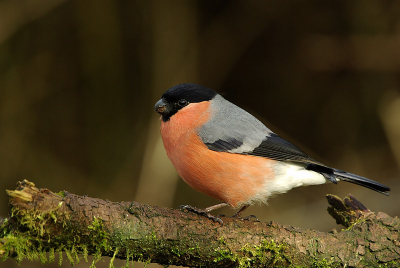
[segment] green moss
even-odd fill
[[[70,251],[71,250],[65,249],[64,250],[64,251],[66,255],[66,256],[69,261],[72,267],[73,265],[74,267],[75,262]]]
[[[126,259],[125,268],[129,268],[129,263],[130,259],[134,258],[133,257],[133,254],[131,253],[129,249],[127,249],[126,255]]]
[[[245,245],[244,247],[240,249],[239,254],[234,253],[229,249],[223,248],[219,248],[215,249],[216,256],[213,261],[219,264],[223,264],[227,262],[234,262],[240,267],[268,266],[277,267],[290,265],[290,260],[286,253],[287,245],[283,244],[276,244],[272,239],[271,241],[263,240],[260,245],[256,246]],[[225,241],[220,239],[221,244],[225,246]]]
[[[116,249],[115,250],[113,256],[110,261],[109,266],[109,268],[114,268],[114,262],[116,255],[117,257],[118,252],[118,248]]]
[[[290,259],[285,253],[288,246],[284,244],[276,244],[273,240],[269,241],[265,240],[258,246],[246,246],[241,250],[251,256],[256,258],[256,263],[267,264],[274,266],[285,265],[290,264]]]
[[[225,245],[226,245],[226,241],[224,237],[222,236],[221,236],[218,241],[219,241],[220,244]]]
[[[11,213],[11,217],[17,220],[20,225],[24,226],[27,230],[26,234],[42,237],[46,236],[48,233],[45,227],[53,223],[57,223],[57,219],[68,219],[68,214],[59,212],[59,210],[62,206],[64,202],[60,202],[56,208],[43,212],[34,211],[34,210],[29,211],[19,210],[15,208],[12,208]]]
[[[366,218],[360,217],[362,218],[358,218],[356,219],[352,222],[350,223],[348,220],[346,223],[348,227],[345,230],[341,230],[343,231],[350,230],[354,228],[355,226],[360,224],[366,222]]]
[[[17,263],[19,263],[24,259],[26,258],[30,260],[34,259],[38,259],[31,255],[35,253],[33,253],[29,252],[32,247],[31,241],[23,237],[17,237],[10,234],[6,234],[8,235],[2,237],[2,243],[3,243],[0,247],[2,254],[0,260],[5,261],[10,255],[13,251],[15,255],[14,259],[15,259]]]
[[[55,252],[54,248],[51,248],[49,251],[49,263],[50,263],[54,262],[55,258]]]
[[[66,195],[64,191],[60,191],[60,192],[54,194],[60,195],[59,196],[63,198],[66,196]]]
[[[315,261],[312,265],[312,268],[331,268],[333,263],[332,259],[331,261],[325,260],[327,259],[323,259],[319,261]]]
[[[213,260],[214,262],[219,263],[224,262],[227,260],[231,261],[232,262],[236,262],[238,259],[238,255],[232,252],[231,250],[227,249],[222,249],[218,248],[214,250],[216,252],[216,256]]]
[[[41,261],[39,262],[44,263],[55,262],[55,253],[58,253],[60,266],[63,261],[63,253],[65,253],[67,258],[71,265],[79,263],[81,259],[87,260],[89,246],[95,255],[91,267],[95,267],[96,262],[99,261],[104,253],[113,256],[110,263],[111,267],[118,250],[111,247],[108,242],[108,237],[103,226],[103,221],[99,218],[94,218],[87,231],[83,234],[77,232],[75,228],[67,224],[68,215],[59,211],[63,203],[61,202],[55,209],[40,213],[33,211],[20,211],[14,208],[11,211],[12,217],[12,221],[17,221],[23,228],[15,229],[8,219],[4,220],[0,228],[0,262],[12,257],[18,264],[24,259]],[[50,236],[49,226],[59,228],[63,230],[58,236]]]
[[[91,224],[91,225],[88,226],[88,228],[91,232],[92,243],[97,249],[101,251],[101,250],[110,251],[111,247],[108,243],[108,236],[106,232],[103,227],[103,222],[101,218],[95,217],[94,218],[94,219]]]
[[[59,258],[59,266],[61,266],[63,261],[63,256],[62,252],[63,254],[62,250],[57,250]]]

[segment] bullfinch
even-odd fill
[[[322,184],[329,182],[345,181],[366,187],[388,196],[389,187],[369,179],[350,173],[329,167],[311,158],[296,146],[278,136],[252,115],[228,101],[211,89],[197,84],[186,83],[175,86],[167,90],[153,108],[161,115],[161,135],[167,155],[181,177],[187,184],[196,190],[224,202],[204,209],[200,209],[190,206],[183,206],[187,209],[222,223],[221,219],[210,214],[212,210],[227,206],[240,209],[233,216],[238,218],[244,210],[254,203],[266,203],[269,197],[286,192],[295,187]]]

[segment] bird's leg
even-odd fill
[[[214,221],[215,222],[219,222],[222,226],[223,222],[219,217],[210,214],[209,212],[213,211],[213,210],[221,208],[229,205],[229,204],[224,202],[213,206],[208,207],[204,209],[200,209],[189,205],[181,205],[180,208],[183,208],[195,213],[206,217]]]
[[[245,205],[239,209],[232,217],[233,218],[237,218],[241,219],[240,218],[241,213],[249,207],[249,205]],[[250,220],[252,218],[256,221],[258,221],[258,218],[254,215],[250,215],[242,219],[246,220]]]
[[[245,205],[239,209],[232,217],[233,218],[240,218],[241,213],[249,207],[249,205]]]

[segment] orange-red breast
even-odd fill
[[[161,134],[168,157],[184,181],[193,188],[223,202],[223,203],[204,209],[199,209],[189,206],[184,206],[188,209],[219,221],[220,219],[209,214],[210,211],[227,205],[241,209],[233,216],[239,216],[244,209],[256,202],[266,203],[269,197],[286,192],[294,187],[323,184],[329,182],[345,181],[357,184],[387,195],[390,188],[372,180],[327,166],[311,158],[297,147],[278,136],[252,115],[228,101],[211,89],[195,84],[186,83],[174,86],[165,92],[155,106],[154,110],[161,114]]]

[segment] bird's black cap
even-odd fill
[[[169,119],[181,109],[191,103],[197,103],[205,101],[209,101],[213,99],[217,94],[214,90],[197,84],[191,83],[183,83],[170,88],[163,94],[161,99],[155,104],[154,110],[161,114],[164,122],[168,121]]]
[[[192,83],[182,83],[184,84],[179,84],[170,88],[162,95],[162,99],[169,103],[175,103],[180,100],[183,99],[187,100],[190,103],[196,103],[204,101],[208,101],[214,98],[217,93],[213,90],[204,86]]]

